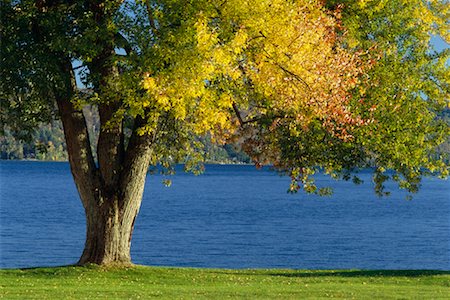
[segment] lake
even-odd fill
[[[132,258],[135,263],[149,265],[231,268],[350,269],[427,269],[450,270],[450,187],[448,181],[431,178],[424,179],[421,191],[410,201],[405,199],[405,193],[392,186],[393,196],[381,198],[374,196],[371,175],[368,171],[359,174],[366,183],[358,186],[350,182],[338,182],[321,175],[316,176],[319,184],[333,187],[335,192],[332,197],[321,197],[302,194],[286,194],[290,178],[281,177],[267,169],[259,170],[247,165],[207,165],[205,174],[198,176],[179,172],[172,178],[172,187],[162,185],[163,175],[152,175],[147,178],[143,204],[136,222],[132,246]],[[75,263],[82,252],[85,234],[84,212],[72,179],[68,163],[54,162],[0,161],[0,268],[9,268],[64,265]]]

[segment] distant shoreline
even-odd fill
[[[0,159],[0,162],[27,162],[50,162],[67,163],[70,161],[66,160],[44,160],[28,158],[29,159]],[[223,162],[215,161],[207,161],[202,164],[209,165],[254,165],[254,163],[236,162],[231,162],[227,161]],[[176,165],[182,165],[185,163],[179,163]]]

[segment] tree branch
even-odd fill
[[[241,127],[247,124],[252,123],[258,122],[264,118],[264,116],[254,117],[250,119],[246,120],[243,119],[241,114],[238,108],[236,103],[233,103],[232,106],[235,113],[238,119],[239,123]],[[283,116],[273,116],[274,120],[276,118],[280,118]]]
[[[232,106],[235,113],[241,126],[241,127],[245,124],[243,120],[239,110],[235,102],[234,104],[233,102]]]
[[[155,35],[157,30],[153,13],[153,10],[151,6],[150,0],[145,0],[144,3],[146,7],[147,12],[149,21],[151,26],[153,35]]]
[[[115,36],[115,40],[116,40],[118,46],[121,47],[125,50],[128,55],[132,53],[134,51],[130,45],[129,41],[119,32],[117,32]]]
[[[94,84],[94,89],[99,95],[101,100],[98,106],[100,121],[100,130],[97,149],[98,164],[104,190],[107,194],[114,191],[117,186],[124,152],[123,123],[117,113],[121,107],[120,95],[117,95],[111,82],[119,77],[119,71],[117,66],[114,62],[115,51],[112,45],[104,45],[103,51],[93,58],[90,68],[92,74],[98,79]]]
[[[72,70],[74,71],[84,67],[86,66],[82,64],[76,67],[73,67]]]
[[[52,59],[51,64],[57,68],[59,72],[53,74],[57,78],[58,86],[54,83],[50,89],[53,93],[57,105],[60,118],[62,122],[71,171],[83,205],[86,210],[91,206],[96,204],[96,197],[99,191],[99,180],[98,171],[93,156],[85,118],[82,110],[76,108],[71,101],[77,90],[75,75],[70,58],[63,53],[55,53],[44,40],[44,33],[46,32],[36,18],[32,18],[32,31],[36,43],[42,46],[45,51],[47,51]],[[43,14],[52,6],[56,3],[48,3],[44,0],[40,0],[35,2],[39,13]]]
[[[62,121],[69,159],[72,173],[83,204],[85,208],[93,204],[95,200],[94,195],[98,194],[99,185],[97,169],[95,163],[92,152],[85,118],[82,110],[77,110],[71,100],[75,92],[76,86],[75,77],[72,68],[70,60],[66,58],[66,62],[61,63],[60,67],[62,74],[65,78],[65,90],[61,90],[54,88],[55,97],[59,112],[60,117]]]
[[[276,65],[286,73],[292,76],[293,76],[293,78],[301,82],[302,83],[310,90],[310,87],[306,81],[304,80],[298,75],[287,69],[280,64],[278,62],[274,61],[275,65]]]
[[[308,83],[297,74],[289,70],[276,61],[266,50],[263,51],[266,53],[266,57],[271,60],[271,61],[283,71],[289,75],[290,75],[295,79],[303,84],[310,90],[310,87]]]
[[[117,184],[121,167],[123,161],[124,149],[123,124],[123,120],[115,120],[116,116],[116,113],[120,107],[119,101],[114,103],[104,104],[99,104],[99,113],[101,126],[98,143],[97,154],[100,172],[102,176],[102,180],[106,191],[113,191]]]
[[[134,122],[132,134],[129,141],[124,157],[124,160],[121,174],[119,182],[119,187],[122,195],[121,199],[124,202],[120,204],[124,207],[128,207],[127,202],[140,200],[143,192],[143,187],[151,156],[151,146],[154,141],[155,133],[152,135],[148,133],[140,134],[138,130],[145,125],[145,120],[141,116],[137,116]]]

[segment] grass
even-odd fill
[[[81,267],[66,267],[0,270],[0,298],[11,299],[141,299],[156,297],[166,299],[238,298],[243,299],[267,298],[286,299],[327,299],[331,298],[356,299],[450,299],[450,271],[373,271],[351,270],[325,271],[286,270],[240,270],[172,268],[137,266],[126,268],[102,268],[97,266]]]

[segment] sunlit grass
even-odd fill
[[[342,270],[336,271],[274,270],[243,270],[168,268],[139,266],[127,268],[103,268],[93,266],[89,267],[67,267],[0,270],[0,298],[13,299],[62,299],[66,298],[97,299],[131,299],[156,297],[169,299],[228,298],[253,298],[326,299],[330,298],[361,299],[373,298],[378,299],[448,299],[450,295],[450,271],[376,271]]]

